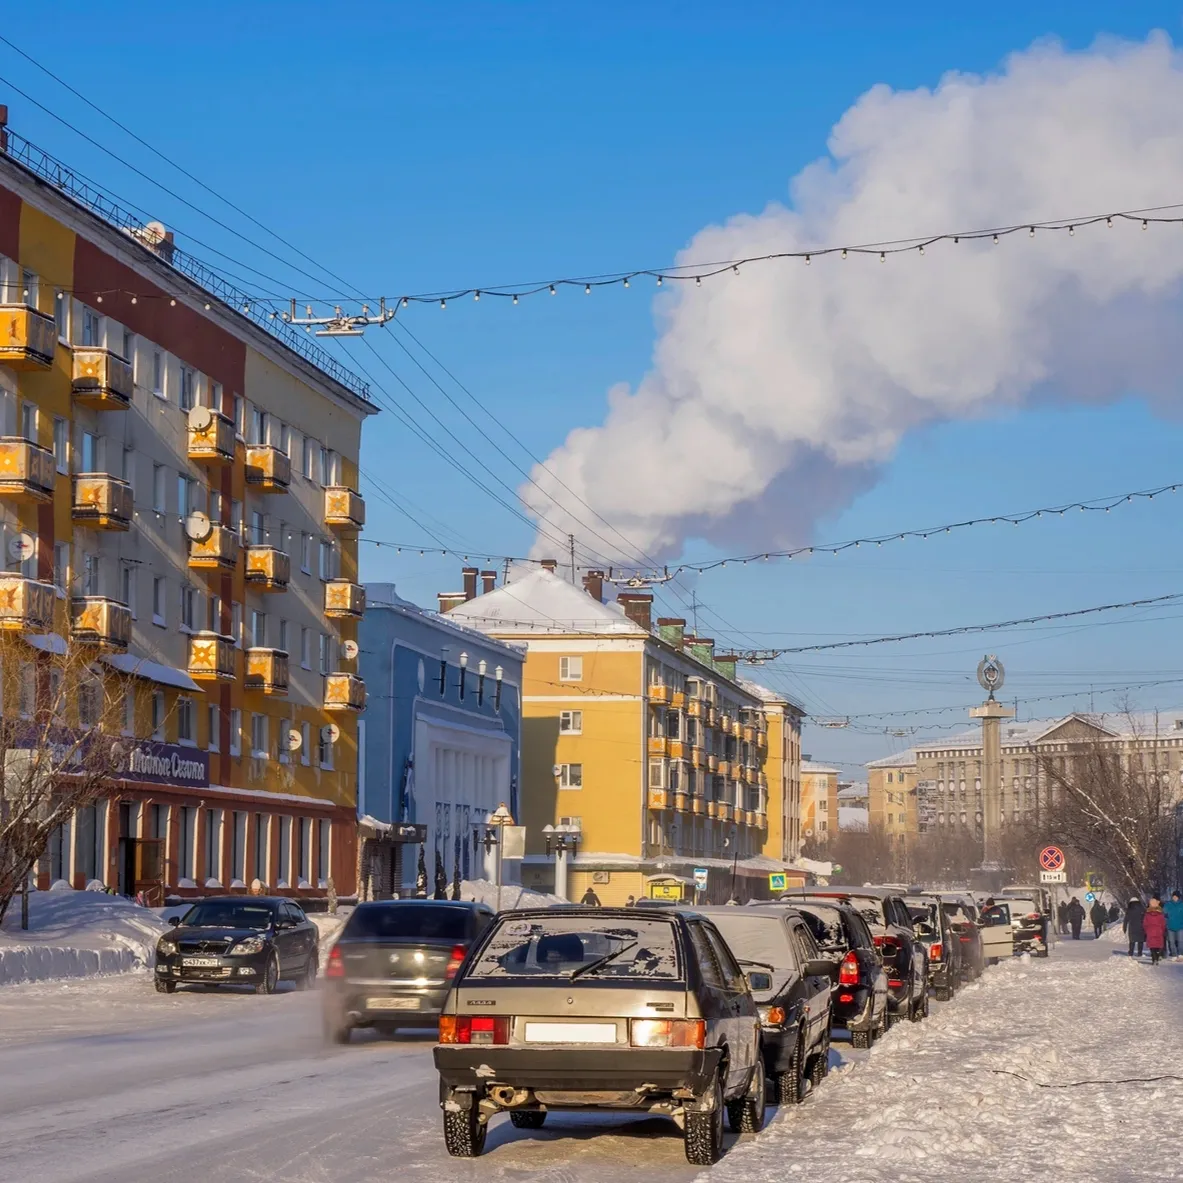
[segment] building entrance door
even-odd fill
[[[134,894],[150,907],[159,907],[164,905],[164,880],[163,839],[127,839],[131,852]]]

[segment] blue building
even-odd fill
[[[429,893],[440,875],[450,883],[458,867],[461,878],[487,877],[488,859],[474,841],[475,828],[503,802],[519,817],[521,694],[524,649],[500,642],[399,597],[393,584],[370,584],[366,587],[366,613],[359,630],[359,669],[368,690],[368,704],[359,738],[358,800],[360,855],[359,891],[364,899],[414,891],[420,846],[400,840],[408,824],[426,826],[425,857]]]

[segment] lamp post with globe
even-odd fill
[[[995,695],[1004,683],[1005,671],[1001,661],[995,655],[987,655],[980,662],[977,671],[977,679],[988,694],[987,702],[970,710],[970,716],[982,720],[982,823],[983,857],[980,870],[984,878],[1001,879],[1002,868],[1000,854],[1001,796],[1001,720],[1015,718],[1015,710],[996,701]],[[992,884],[994,890],[1002,884]]]

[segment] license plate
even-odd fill
[[[182,959],[182,966],[190,968],[211,968],[218,967],[219,963],[218,959],[210,957],[187,957]]]
[[[528,1022],[525,1026],[525,1038],[527,1042],[582,1044],[615,1044],[617,1033],[615,1024],[573,1023],[552,1023]]]
[[[389,1011],[416,1010],[420,1009],[420,1001],[418,997],[384,997],[368,998],[366,1004],[368,1010]]]

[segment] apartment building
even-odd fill
[[[923,832],[927,826],[927,817],[922,824],[917,787],[918,773],[915,749],[908,750],[867,764],[868,780],[868,820],[870,828],[885,833],[890,844],[897,845],[904,842],[907,836]]]
[[[97,660],[135,679],[124,710],[128,766],[109,799],[82,811],[56,833],[37,869],[38,884],[101,882],[122,892],[208,893],[260,882],[269,890],[302,895],[353,890],[358,720],[366,695],[355,669],[357,624],[366,606],[357,571],[357,535],[365,520],[357,467],[362,422],[374,409],[361,382],[248,304],[230,304],[228,286],[179,249],[163,226],[132,223],[102,193],[4,128],[0,108],[0,555],[0,625],[27,639],[30,668],[47,644],[88,644]]]
[[[579,831],[578,849],[569,862],[568,895],[577,900],[590,886],[604,903],[623,903],[630,897],[693,895],[695,867],[708,872],[707,898],[725,900],[734,886],[738,895],[767,894],[767,873],[784,869],[794,810],[781,796],[798,783],[800,706],[737,678],[735,657],[715,652],[713,640],[688,634],[682,618],[652,619],[652,594],[636,591],[622,592],[614,603],[603,603],[603,575],[589,572],[582,589],[560,578],[549,563],[523,579],[476,597],[440,596],[448,615],[501,640],[524,645],[521,818],[528,830],[523,882],[543,888],[553,883],[553,864],[547,853],[545,826],[565,825]],[[771,761],[770,712],[778,732],[775,759]]]
[[[801,802],[800,811],[803,841],[824,845],[832,839],[838,830],[838,769],[813,760],[806,756],[801,761]]]

